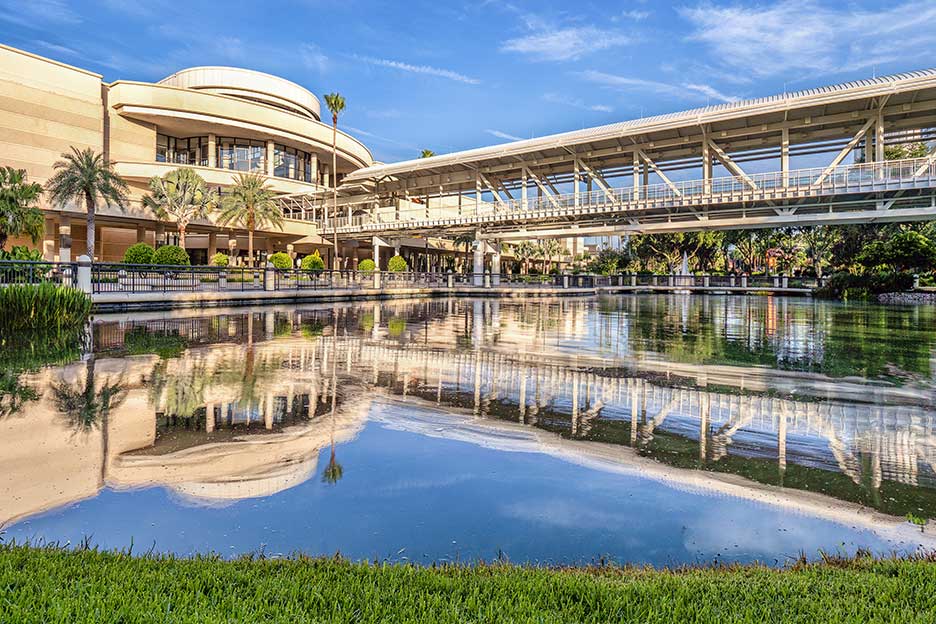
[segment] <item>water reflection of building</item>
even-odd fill
[[[356,383],[345,379],[337,361],[317,358],[314,346],[304,340],[295,350],[276,343],[206,347],[188,350],[179,357],[162,360],[153,355],[93,359],[63,367],[49,368],[25,381],[43,390],[39,399],[27,404],[20,413],[0,422],[0,492],[4,493],[1,522],[8,522],[93,496],[105,486],[124,488],[163,486],[204,503],[269,495],[301,483],[316,472],[319,451],[332,443],[341,443],[355,436],[362,426],[370,402],[367,393],[353,392]],[[79,398],[97,397],[98,408],[85,410],[89,422],[77,422],[64,411],[57,389],[66,388]],[[105,388],[116,388],[105,414],[100,408]]]
[[[933,395],[918,384],[829,375],[827,358],[841,348],[828,334],[829,312],[798,304],[726,304],[720,297],[698,304],[683,299],[678,306],[662,306],[661,299],[620,298],[590,303],[575,301],[446,300],[344,305],[290,310],[205,315],[196,311],[100,325],[96,331],[97,368],[115,367],[130,390],[112,418],[106,477],[88,476],[85,489],[56,498],[42,485],[38,502],[20,505],[28,513],[94,494],[103,482],[125,487],[158,482],[201,500],[231,499],[273,492],[309,477],[315,468],[296,460],[292,473],[275,472],[297,447],[321,448],[326,410],[335,386],[347,420],[346,437],[364,420],[348,399],[370,397],[372,387],[468,410],[484,420],[511,421],[587,444],[606,443],[633,449],[662,463],[743,475],[747,480],[814,490],[901,516],[903,507],[936,511]],[[44,424],[50,446],[68,448],[66,428]],[[171,351],[163,356],[110,357],[141,345]],[[101,451],[91,442],[77,454],[88,464],[100,463]],[[768,341],[759,330],[763,313],[778,316]],[[25,427],[6,437],[35,445]],[[929,367],[932,350],[926,334],[922,341],[923,364]],[[75,381],[81,378],[83,364],[67,367]],[[12,472],[20,482],[28,481],[20,464]],[[802,368],[765,365],[765,358]],[[20,453],[23,463],[43,450]],[[716,328],[715,334],[697,331],[699,324]],[[737,345],[756,346],[738,354]],[[694,332],[701,342],[685,342]],[[244,448],[233,453],[232,440]],[[296,429],[296,440],[284,434]]]

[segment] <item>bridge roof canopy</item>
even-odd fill
[[[722,137],[740,145],[746,140],[763,140],[764,134],[779,133],[782,128],[827,128],[826,137],[846,136],[878,106],[886,105],[888,109],[907,117],[923,113],[932,114],[936,97],[936,69],[926,69],[765,97],[721,104],[485,147],[401,162],[369,166],[350,173],[344,180],[349,184],[392,179],[409,187],[420,187],[421,183],[407,184],[407,178],[420,178],[426,185],[467,186],[465,172],[497,170],[503,172],[504,177],[516,177],[524,165],[532,169],[543,161],[572,160],[577,157],[594,162],[603,158],[618,159],[640,147],[660,160],[667,160],[666,150],[671,148],[674,156],[685,155],[686,146],[701,144],[702,128],[716,142]],[[798,139],[791,134],[791,143]],[[438,181],[428,181],[435,175]]]

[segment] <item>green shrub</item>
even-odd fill
[[[304,257],[301,262],[301,270],[308,272],[322,272],[325,268],[325,264],[318,251],[317,250],[312,254]]]
[[[817,298],[847,300],[863,300],[872,299],[878,294],[911,290],[913,286],[913,274],[904,272],[898,273],[871,273],[859,275],[846,272],[839,272],[828,277],[823,287],[814,290],[814,294]]]
[[[226,267],[230,264],[230,259],[228,255],[221,252],[217,252],[210,258],[209,263],[210,265],[220,267]]]
[[[90,315],[91,307],[91,299],[87,294],[78,289],[47,282],[38,285],[16,284],[0,289],[0,332],[5,333],[27,330],[37,330],[55,332],[70,330],[84,325]]]
[[[285,270],[293,268],[293,262],[291,257],[286,253],[282,252],[278,252],[268,256],[268,261],[277,269]]]
[[[43,260],[42,253],[39,249],[31,249],[26,246],[20,245],[12,246],[10,252],[0,249],[0,260],[25,261],[39,261]]]
[[[157,249],[153,256],[152,263],[158,265],[189,265],[190,261],[189,256],[183,248],[173,245],[167,245]]]
[[[407,324],[405,318],[399,317],[392,317],[388,322],[387,326],[388,328],[388,334],[392,337],[400,337],[405,331]]]
[[[140,242],[130,246],[125,252],[123,259],[123,263],[134,264],[152,264],[155,251],[149,244]]]
[[[376,267],[374,261],[371,259],[366,259],[358,263],[358,271],[366,273],[370,273],[374,271]]]
[[[408,270],[408,266],[404,258],[398,255],[394,255],[396,256],[391,257],[388,263],[388,270],[391,272],[404,272]]]

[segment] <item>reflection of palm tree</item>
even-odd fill
[[[175,360],[180,368],[172,373],[167,373],[168,361],[159,361],[153,372],[153,379],[150,393],[152,402],[156,405],[162,402],[164,415],[185,418],[191,418],[204,403],[204,393],[208,383],[208,377],[205,365],[200,361],[189,362],[185,357]]]
[[[336,461],[336,455],[334,433],[336,413],[337,384],[337,316],[336,314],[333,329],[333,351],[331,360],[332,370],[331,390],[332,390],[331,402],[330,459],[328,464],[323,472],[322,480],[330,484],[334,484],[343,477],[343,468],[341,464]]]
[[[0,420],[19,412],[26,403],[38,400],[39,394],[32,386],[20,383],[21,371],[2,369],[0,373]]]
[[[92,354],[87,361],[86,377],[83,386],[61,382],[52,387],[53,397],[56,409],[63,414],[76,432],[89,432],[99,426],[102,433],[102,450],[101,483],[104,482],[108,451],[108,416],[110,410],[119,406],[126,399],[126,392],[122,385],[122,378],[103,384],[99,390],[95,382],[95,358]]]

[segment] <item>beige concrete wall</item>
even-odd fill
[[[53,165],[69,147],[103,149],[103,114],[101,76],[0,45],[0,165],[11,166],[26,170],[31,181],[43,183],[52,175]]]

